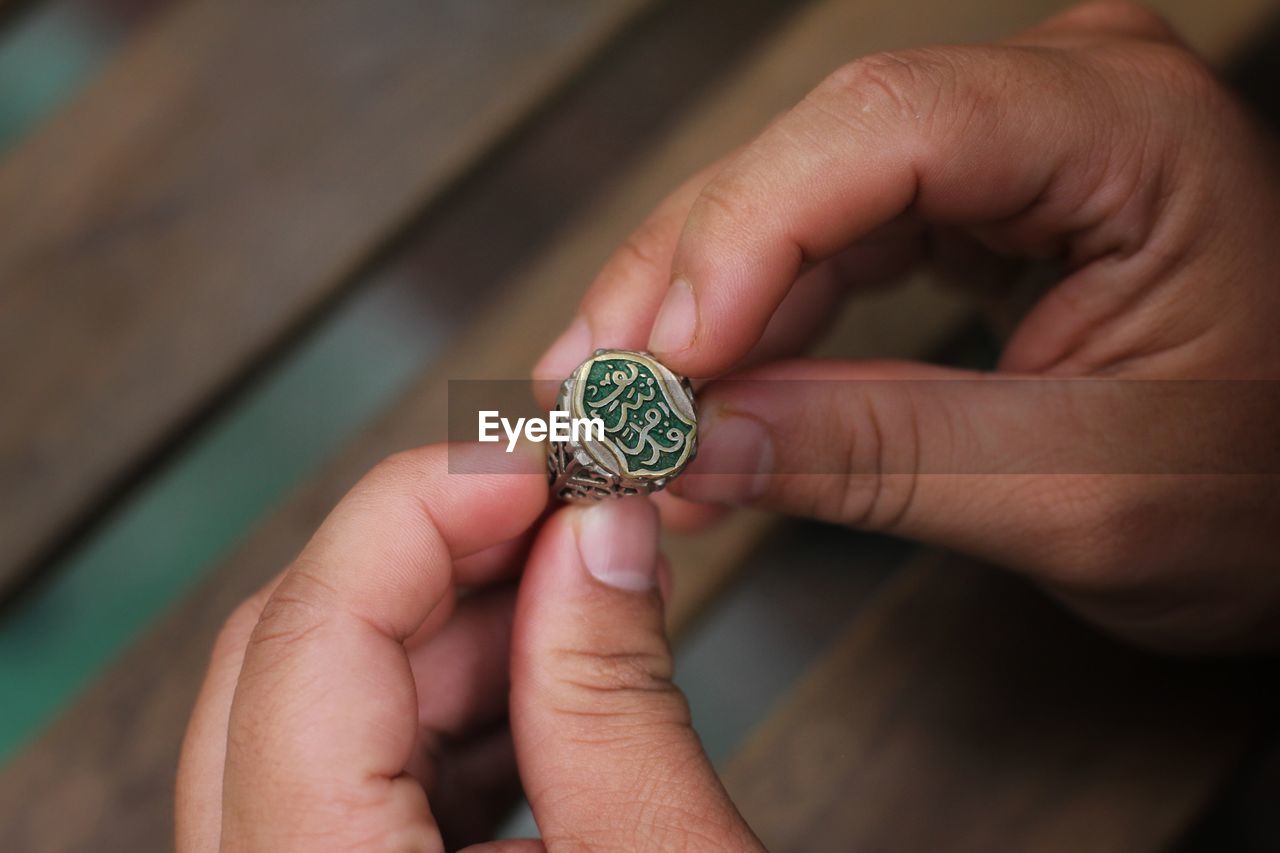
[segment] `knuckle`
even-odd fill
[[[1042,517],[1051,520],[1051,530],[1046,538],[1040,568],[1050,581],[1076,589],[1103,590],[1125,587],[1133,583],[1136,564],[1130,559],[1146,514],[1144,501],[1133,488],[1123,488],[1106,475],[1049,479],[1050,486],[1041,492],[1037,501],[1043,505]]]
[[[701,227],[722,232],[733,230],[732,223],[750,222],[757,217],[761,207],[755,199],[760,187],[740,167],[732,166],[725,169],[702,188],[690,211],[689,222]]]
[[[213,650],[213,658],[242,654],[260,619],[266,600],[265,592],[259,591],[237,605],[227,618],[220,629],[214,643]]]
[[[1142,43],[1129,42],[1100,47],[1097,53],[1110,58],[1113,70],[1119,70],[1129,77],[1141,80],[1153,91],[1165,91],[1178,96],[1203,97],[1220,89],[1221,85],[1209,65],[1193,51],[1179,43],[1151,42]]]
[[[1174,94],[1197,104],[1213,104],[1220,100],[1225,90],[1217,76],[1205,61],[1195,53],[1181,46],[1154,46],[1149,51],[1152,73],[1168,87]]]
[[[562,677],[569,681],[589,686],[592,690],[617,691],[647,691],[664,689],[671,684],[672,667],[668,655],[656,652],[632,651],[616,653],[607,653],[595,651],[563,650],[561,654]]]
[[[343,503],[369,508],[374,506],[381,512],[394,515],[411,524],[423,515],[434,524],[423,496],[424,486],[430,482],[437,462],[430,447],[420,447],[396,452],[379,461],[343,499]]]
[[[867,395],[846,411],[848,419],[844,425],[848,450],[846,468],[832,493],[834,517],[857,528],[893,533],[911,511],[915,499],[919,476],[919,413],[910,395],[905,394],[886,401],[879,395]]]
[[[665,277],[668,265],[661,234],[655,224],[647,222],[631,233],[618,248],[618,261],[626,269],[647,277],[657,275]]]
[[[880,53],[857,59],[833,71],[810,95],[810,101],[826,111],[854,119],[861,125],[867,117],[885,116],[912,119],[935,112],[942,88],[954,69],[954,63],[945,51],[933,49],[914,49]]]
[[[248,642],[255,648],[291,646],[311,635],[326,623],[330,609],[324,604],[336,592],[307,569],[301,557],[277,589],[263,605]]]
[[[1071,7],[1062,13],[1060,20],[1071,24],[1088,27],[1101,27],[1160,38],[1172,37],[1172,31],[1166,21],[1156,12],[1146,5],[1132,0],[1088,0]]]
[[[1130,91],[1139,92],[1143,101],[1138,105],[1154,116],[1183,116],[1196,123],[1203,122],[1207,114],[1212,114],[1229,101],[1226,89],[1206,61],[1191,50],[1178,43],[1131,43],[1102,48],[1098,55],[1102,57],[1106,67],[1117,81],[1128,82]]]
[[[598,717],[629,717],[639,724],[647,720],[659,723],[688,722],[688,710],[682,694],[672,681],[673,667],[671,657],[665,646],[660,648],[611,653],[593,649],[559,649],[554,654],[554,669],[559,690],[558,703],[560,711],[575,715]]]

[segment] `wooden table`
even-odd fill
[[[140,850],[164,847],[169,831],[175,753],[212,636],[230,608],[289,559],[330,506],[373,463],[394,450],[442,438],[447,378],[524,376],[610,248],[681,178],[752,134],[844,60],[875,50],[929,42],[986,40],[1030,23],[1061,3],[1013,0],[952,4],[878,0],[719,0],[697,4],[635,0],[279,2],[192,0],[165,3],[134,22],[94,78],[0,159],[0,457],[0,575],[8,619],[57,562],[310,332],[367,289],[382,286],[399,305],[425,299],[454,328],[448,347],[399,398],[254,526],[253,532],[88,686],[0,774],[0,829],[6,850]],[[989,570],[933,554],[897,570],[724,768],[727,784],[758,833],[777,850],[1158,850],[1169,845],[1205,805],[1247,742],[1257,708],[1221,671],[1159,662],[1098,639],[1021,585]],[[852,305],[825,347],[834,354],[919,356],[937,352],[971,317],[969,305],[918,282]],[[671,621],[679,633],[721,592],[777,520],[744,512],[711,533],[669,541],[679,583]],[[1157,4],[1207,53],[1223,59],[1264,18],[1265,0],[1166,0]]]

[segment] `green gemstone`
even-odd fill
[[[656,377],[647,365],[623,356],[596,360],[588,371],[581,399],[585,417],[600,418],[604,424],[606,441],[619,453],[630,475],[654,475],[673,471],[688,458],[687,447],[695,426],[681,417],[671,398],[672,394],[682,393],[680,388],[668,388],[668,383]]]

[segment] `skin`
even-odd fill
[[[399,454],[376,467],[339,503],[294,563],[231,616],[219,638],[184,741],[177,782],[177,844],[179,851],[445,850],[509,851],[606,849],[749,850],[760,847],[723,790],[690,724],[687,703],[671,681],[672,661],[664,630],[663,603],[670,584],[657,549],[657,511],[644,499],[562,509],[545,518],[547,494],[541,449],[511,457],[493,445],[431,446]],[[522,785],[543,839],[485,842]],[[603,582],[583,562],[602,545],[612,574]],[[522,572],[518,595],[510,579]]]
[[[1275,516],[1280,509],[1280,464],[1265,425],[1280,420],[1273,380],[1280,375],[1280,240],[1280,185],[1273,141],[1159,18],[1135,4],[1108,2],[1079,6],[1001,44],[899,51],[860,59],[838,70],[749,144],[673,193],[612,257],[581,302],[578,318],[535,369],[537,377],[560,376],[594,346],[650,349],[675,371],[702,381],[699,459],[671,489],[678,497],[730,505],[747,504],[911,537],[968,553],[1024,573],[1109,630],[1136,642],[1186,653],[1275,645],[1280,626]],[[1049,259],[1063,272],[1016,325],[992,374],[910,362],[798,360],[838,301],[931,261],[979,273],[988,297],[1003,286],[991,272]],[[750,423],[766,436],[770,460],[739,447]],[[1178,404],[1160,398],[1154,379],[1189,397]]]
[[[651,349],[676,371],[703,380],[700,460],[661,501],[663,517],[694,526],[716,516],[706,504],[751,504],[910,536],[982,556],[1023,572],[1111,631],[1161,648],[1198,651],[1275,644],[1280,583],[1275,562],[1280,485],[1266,435],[1280,415],[1274,392],[1213,398],[1153,412],[1136,379],[1274,380],[1280,373],[1280,182],[1270,141],[1159,19],[1135,5],[1082,5],[1002,44],[907,51],[860,59],[838,70],[752,142],[676,190],[609,261],[586,295],[576,319],[534,372],[558,381],[596,346]],[[703,753],[672,675],[661,609],[670,584],[656,545],[657,515],[647,499],[549,510],[540,459],[482,446],[410,450],[379,465],[343,499],[294,563],[231,616],[219,638],[186,737],[177,782],[179,850],[408,850],[759,849]],[[913,363],[797,359],[839,300],[930,261],[988,273],[1024,259],[1058,258],[1065,272],[1017,324],[994,375]],[[542,840],[485,842],[519,785],[529,799]],[[1085,445],[1105,448],[1090,470],[1018,470],[1027,454]],[[476,454],[487,474],[449,474],[449,454]],[[1090,394],[1082,376],[1132,382],[1121,395]],[[1175,473],[1125,472],[1137,457],[1155,459]],[[1009,394],[1000,378],[1040,379]],[[1233,452],[1246,462],[1232,474],[1220,469]],[[1212,381],[1210,389],[1264,387]]]

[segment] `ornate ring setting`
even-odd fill
[[[581,501],[646,494],[662,489],[685,469],[697,452],[697,418],[692,388],[688,380],[672,372],[647,352],[599,349],[563,381],[555,407],[569,413],[569,418],[598,420],[604,432],[590,430],[567,441],[549,441],[548,469],[552,492],[560,500]]]

